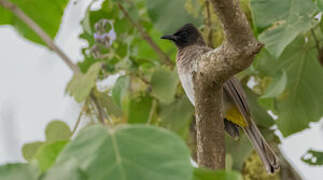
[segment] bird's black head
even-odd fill
[[[203,39],[202,36],[197,28],[192,24],[186,24],[174,33],[174,34],[162,36],[161,39],[165,39],[170,40],[174,42],[178,48],[183,48],[190,45],[197,44],[205,44]]]

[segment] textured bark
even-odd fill
[[[222,89],[220,88],[215,91],[213,87],[212,88],[201,84],[199,86],[198,90],[196,94],[196,114],[197,142],[197,156],[198,164],[209,168],[216,169],[225,169],[225,155],[224,126],[222,114],[221,115],[222,109],[213,107],[222,107]]]
[[[239,5],[239,0],[210,0],[216,13],[223,25],[225,38],[223,44],[216,49],[202,56],[202,57],[197,66],[197,71],[194,77],[194,85],[197,122],[197,160],[199,165],[213,169],[223,169],[225,166],[225,152],[224,129],[222,110],[222,89],[223,83],[235,74],[249,67],[253,60],[253,57],[259,52],[263,45],[254,38],[249,24]]]

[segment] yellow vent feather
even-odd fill
[[[248,126],[247,125],[247,124],[244,118],[237,108],[235,107],[233,107],[226,111],[225,116],[226,119],[242,127]]]

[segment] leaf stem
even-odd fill
[[[83,106],[80,112],[76,122],[72,131],[72,136],[73,136],[78,128],[79,125],[84,112],[85,112],[87,107],[86,108],[87,102],[88,101],[84,102]]]
[[[157,104],[157,103],[156,99],[153,99],[152,102],[152,104],[148,119],[148,120],[146,124],[151,124],[152,123],[153,115],[154,115]]]
[[[315,42],[316,47],[319,53],[320,51],[320,43],[313,29],[311,29],[311,33]]]
[[[106,123],[105,119],[107,119],[104,109],[103,110],[99,103],[96,97],[93,92],[93,90],[90,95],[90,97],[94,105],[97,110],[98,116],[99,121],[103,124],[107,124]]]

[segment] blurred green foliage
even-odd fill
[[[306,163],[310,165],[316,165],[314,166],[323,165],[323,152],[321,151],[308,150],[302,157],[302,160]]]

